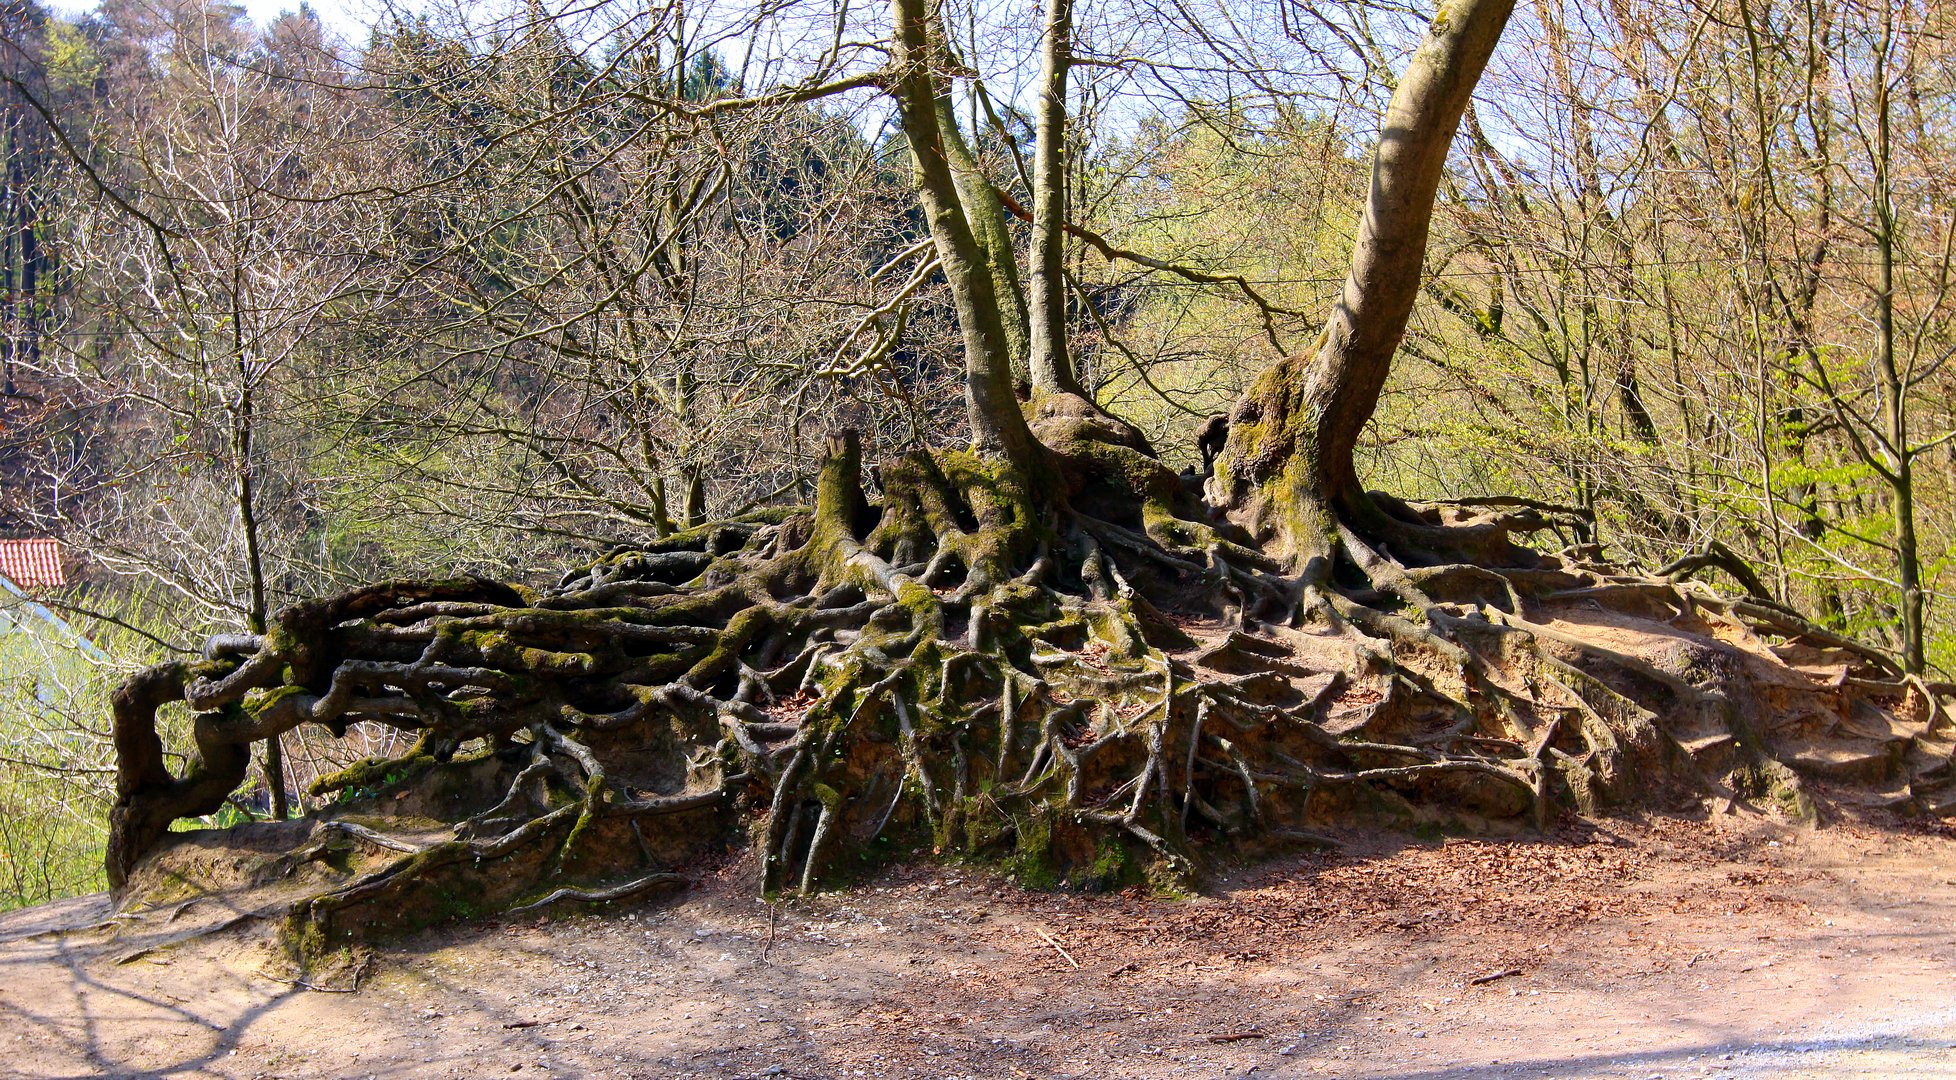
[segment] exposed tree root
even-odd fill
[[[709,849],[752,844],[764,892],[808,890],[915,847],[1001,860],[1032,886],[1187,879],[1219,854],[1316,840],[1315,826],[1362,823],[1528,828],[1558,812],[1709,796],[1811,813],[1799,774],[1827,776],[1940,812],[1951,807],[1946,690],[1901,677],[1884,659],[1754,600],[1729,600],[1670,572],[1646,577],[1520,547],[1509,538],[1569,524],[1568,511],[1533,504],[1389,506],[1389,528],[1339,527],[1300,576],[1260,551],[1254,537],[1204,508],[1141,446],[1095,417],[1059,408],[1035,426],[1054,456],[1057,490],[1035,500],[1024,482],[967,453],[914,454],[883,466],[879,505],[864,498],[854,438],[833,442],[813,510],[751,517],[612,552],[540,593],[480,580],[385,583],[284,611],[264,639],[217,639],[204,660],[145,671],[114,698],[120,777],[109,856],[111,879],[126,903],[172,876],[170,822],[212,812],[244,778],[250,743],[309,722],[339,732],[361,720],[419,733],[408,756],[358,765],[314,787],[341,800],[261,863],[263,878],[306,881],[286,916],[287,939],[305,956],[350,939],[459,916],[620,899],[683,883],[673,869]],[[186,705],[195,747],[181,776],[166,768],[158,711]]]

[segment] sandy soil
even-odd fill
[[[984,872],[938,867],[906,869],[850,891],[770,908],[755,899],[742,865],[719,866],[679,901],[433,932],[371,954],[357,993],[322,992],[280,982],[250,919],[221,934],[175,945],[96,928],[108,912],[99,896],[0,917],[0,1073],[29,1077],[1292,1077],[1956,1077],[1956,830],[1835,826],[1812,833],[1730,816],[1711,823],[1661,819],[1576,825],[1546,840],[1504,841],[1347,837],[1344,849],[1244,869],[1198,899],[1027,894]]]

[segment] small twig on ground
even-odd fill
[[[1035,932],[1077,971],[1081,966],[1053,936],[1043,929],[1035,927]]]
[[[1509,968],[1471,979],[1469,985],[1479,986],[1489,984],[1507,978],[1523,974],[1520,969]]]
[[[163,950],[200,938],[217,934],[244,922],[264,917],[268,913],[264,911],[247,911],[228,918],[213,926],[178,934],[136,949],[115,958],[114,963],[119,966],[129,964]]]
[[[608,889],[591,890],[561,888],[534,902],[508,909],[507,914],[514,915],[538,909],[563,900],[575,900],[588,903],[602,903],[631,898],[656,888],[669,887],[683,887],[690,883],[681,875],[661,873],[652,875]]]
[[[347,821],[328,821],[318,825],[318,831],[338,833],[350,839],[366,843],[383,849],[406,854],[415,854],[424,849],[415,844],[382,834],[372,829]]]
[[[1260,1030],[1252,1028],[1240,1032],[1230,1033],[1214,1034],[1207,1036],[1207,1041],[1216,1044],[1224,1044],[1266,1038],[1267,1034]]]
[[[352,972],[350,985],[345,987],[333,987],[311,982],[303,978],[295,979],[285,979],[260,970],[261,976],[273,981],[307,990],[312,992],[350,994],[358,991],[361,978],[368,972],[374,962],[372,955],[363,956]]]

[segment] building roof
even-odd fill
[[[49,608],[31,598],[5,574],[0,574],[0,636],[20,630],[34,635],[37,623],[50,627],[69,644],[97,661],[107,661],[109,657],[105,652]]]
[[[23,589],[54,588],[65,585],[67,581],[60,543],[55,538],[35,539],[0,539],[0,574]]]

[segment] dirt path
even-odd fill
[[[313,992],[271,980],[257,944],[224,935],[115,963],[133,950],[107,933],[36,934],[105,917],[99,898],[0,916],[0,1072],[27,1077],[134,1076],[309,1077],[1354,1077],[1956,1077],[1956,835],[1836,827],[1812,834],[1732,821],[1714,825],[1665,820],[1585,826],[1532,842],[1353,839],[1343,851],[1262,865],[1191,901],[1027,894],[987,874],[935,868],[902,871],[855,891],[767,909],[728,866],[677,904],[429,934],[376,954],[358,994]]]

